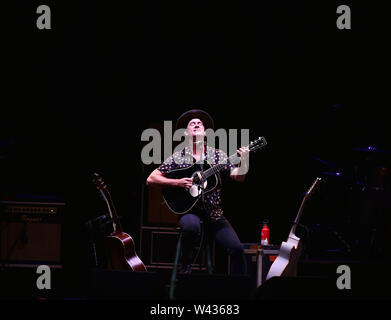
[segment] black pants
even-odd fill
[[[218,245],[224,248],[226,252],[231,258],[231,274],[246,274],[246,262],[243,247],[234,229],[226,218],[223,217],[217,221],[209,220],[208,224],[209,228],[206,228],[206,232],[209,232],[213,234]],[[200,217],[194,214],[189,213],[181,217],[179,223],[182,228],[182,265],[186,266],[192,264],[194,247],[199,244],[199,237],[201,232]]]

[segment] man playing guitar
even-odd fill
[[[204,164],[206,160],[211,166],[222,163],[227,163],[226,168],[220,172],[227,174],[236,181],[243,182],[248,168],[247,164],[249,149],[243,147],[236,151],[240,157],[240,163],[236,166],[230,161],[225,152],[205,145],[205,130],[209,128],[213,129],[213,120],[209,114],[202,110],[193,109],[182,114],[177,121],[176,128],[186,128],[185,135],[188,139],[189,145],[182,150],[176,152],[150,174],[147,180],[147,185],[163,188],[183,188],[188,190],[192,188],[194,178],[190,177],[175,179],[166,177],[167,173],[179,169],[191,167],[195,163]],[[201,200],[196,203],[190,210],[181,216],[179,223],[182,228],[182,256],[181,261],[182,267],[181,272],[185,274],[190,273],[192,264],[194,247],[198,244],[198,240],[201,230],[200,223],[201,219],[208,222],[209,227],[207,232],[211,232],[214,236],[217,243],[224,248],[226,252],[231,258],[231,274],[246,274],[246,262],[243,247],[235,231],[223,214],[221,195],[221,180],[218,172],[218,184],[213,190],[204,193]],[[183,161],[183,159],[190,159],[190,161]]]

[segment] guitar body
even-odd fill
[[[165,174],[165,177],[173,179],[193,178],[193,185],[190,189],[178,188],[164,188],[162,191],[163,197],[168,207],[176,214],[184,214],[190,211],[201,197],[201,168],[200,164],[194,164],[193,166],[186,168],[173,170]],[[202,183],[204,189],[204,193],[208,193],[216,188],[219,182],[216,174],[213,174]],[[203,164],[203,171],[204,171],[212,167],[208,164]]]
[[[131,236],[126,233],[122,232],[113,232],[106,240],[109,258],[109,269],[114,270],[122,270],[143,271],[147,271],[145,266],[141,260],[136,254],[134,242]]]
[[[298,263],[303,250],[302,244],[300,239],[295,234],[296,227],[298,223],[302,213],[305,203],[309,197],[313,192],[315,188],[320,182],[322,178],[316,178],[316,179],[310,188],[307,192],[302,201],[300,208],[286,242],[282,242],[280,249],[279,255],[273,263],[267,275],[266,280],[267,280],[273,277],[286,276],[296,276]]]
[[[136,253],[134,241],[130,235],[122,231],[123,230],[121,226],[110,194],[107,187],[98,173],[94,173],[93,180],[102,197],[105,201],[112,220],[113,231],[110,235],[106,237],[106,244],[108,263],[108,268],[112,270],[122,270],[143,271],[147,271],[146,267]]]
[[[296,276],[297,272],[297,268],[298,262],[302,252],[302,245],[299,238],[296,239],[290,238],[286,242],[282,242],[280,249],[279,254],[275,261],[273,263],[267,275],[266,280],[267,280],[273,277],[286,276]]]

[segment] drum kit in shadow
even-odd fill
[[[391,151],[377,148],[373,146],[366,146],[352,149],[345,164],[341,166],[313,157],[316,161],[327,167],[327,171],[320,172],[319,176],[324,178],[326,182],[324,187],[327,194],[332,196],[328,198],[339,199],[332,204],[336,213],[332,218],[334,222],[345,220],[349,235],[346,231],[340,238],[349,252],[354,251],[357,256],[367,258],[391,259],[391,251],[389,244],[391,240]],[[341,235],[335,228],[332,232]]]

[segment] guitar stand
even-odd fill
[[[89,240],[90,243],[92,248],[92,253],[94,261],[94,267],[98,268],[98,261],[96,249],[96,245],[94,235],[93,229],[94,231],[93,223],[92,223],[95,219],[93,220],[88,220],[85,224],[86,227],[88,228]]]
[[[89,220],[84,223],[85,226],[88,230],[89,241],[91,246],[94,267],[97,268],[99,267],[98,257],[96,243],[96,230],[100,230],[97,232],[103,233],[103,234],[107,233],[106,226],[111,223],[115,221],[116,222],[118,221],[120,217],[114,218],[116,219],[111,219],[109,215],[105,214],[98,217]]]

